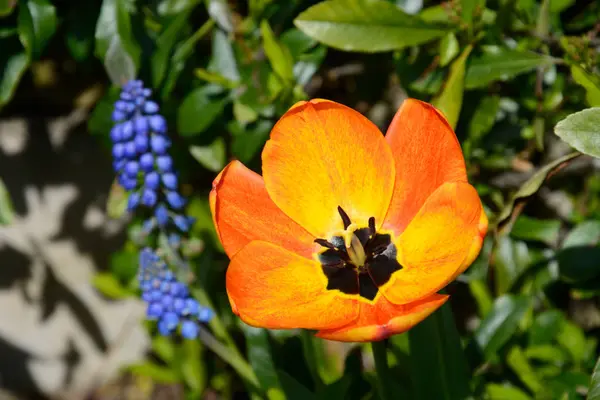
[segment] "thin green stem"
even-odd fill
[[[391,379],[390,371],[388,366],[387,357],[386,341],[379,341],[375,342],[371,342],[375,365],[375,368],[378,380],[378,389],[382,400],[394,400],[394,395],[393,390],[390,385]]]
[[[310,372],[316,387],[317,392],[323,389],[324,385],[319,372],[318,366],[318,362],[316,352],[313,334],[309,331],[303,329],[300,334],[300,338],[301,338],[304,356],[307,362],[308,366]]]

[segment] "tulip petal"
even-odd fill
[[[348,342],[361,342],[382,340],[392,335],[404,332],[423,320],[448,300],[449,296],[445,295],[434,294],[426,298],[412,303],[401,305],[394,305],[383,296],[378,297],[375,304],[361,303],[358,319],[350,324],[338,329],[320,331],[315,335],[324,339]]]
[[[397,240],[398,261],[404,267],[393,274],[390,280],[381,289],[385,297],[394,304],[405,304],[430,295],[441,289],[468,267],[480,251],[487,227],[487,220],[476,190],[467,183],[456,182],[444,184],[431,195],[415,217]]]
[[[393,119],[386,134],[386,139],[392,149],[396,170],[394,192],[385,222],[385,227],[392,230],[398,235],[405,229],[431,194],[443,183],[457,181],[466,182],[467,178],[464,160],[460,145],[455,134],[441,113],[431,105],[414,99],[406,99]]]
[[[228,295],[231,300],[233,310],[249,325],[273,329],[291,329],[295,328],[318,329],[331,329],[346,325],[358,317],[358,301],[333,290],[326,290],[327,280],[319,264],[273,244],[260,241],[253,241],[238,252],[231,261],[226,276],[226,284]]]
[[[284,214],[270,199],[264,185],[262,177],[244,166],[240,161],[234,161],[227,165],[213,182],[213,188],[210,194],[210,204],[215,226],[226,253],[231,258],[242,248],[253,240],[261,240],[273,243],[296,253],[312,259],[312,255],[315,250],[314,237]]]
[[[319,238],[328,238],[335,232],[344,228],[337,209],[341,206],[356,225],[366,226],[370,217],[374,217],[378,225],[382,223],[391,199],[394,183],[394,166],[391,151],[377,127],[358,112],[335,102],[323,100],[314,100],[295,104],[279,121],[274,127],[262,154],[263,174],[267,190],[275,204],[292,219]]]

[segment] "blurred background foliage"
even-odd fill
[[[189,201],[188,214],[197,218],[184,252],[192,260],[194,295],[213,306],[218,316],[210,325],[212,332],[229,349],[219,357],[199,342],[162,338],[148,325],[153,347],[147,361],[124,370],[151,399],[160,387],[175,385],[181,398],[358,399],[384,398],[378,391],[369,347],[325,342],[298,331],[266,331],[245,326],[231,313],[223,284],[228,261],[216,238],[207,201],[213,177],[233,157],[260,172],[260,152],[274,123],[294,102],[316,96],[338,101],[364,113],[384,131],[398,107],[407,96],[431,102],[445,113],[461,141],[471,181],[478,189],[491,222],[481,255],[470,269],[446,289],[452,301],[412,331],[389,339],[387,355],[398,399],[600,399],[600,371],[591,379],[599,349],[600,315],[600,161],[575,152],[553,133],[556,124],[572,113],[600,105],[600,78],[598,67],[600,44],[600,2],[592,0],[452,0],[443,3],[419,0],[237,0],[90,0],[77,2],[54,0],[0,0],[0,108],[8,112],[34,106],[58,110],[76,107],[91,110],[87,128],[109,155],[110,113],[120,90],[109,82],[136,76],[152,89],[168,121],[174,144],[173,152]],[[139,223],[131,221],[128,241],[112,257],[108,271],[99,274],[92,284],[110,298],[137,296],[136,279]],[[110,217],[122,218],[126,201],[123,191],[114,185],[107,206]],[[0,224],[11,222],[10,198],[0,184]],[[579,150],[592,155],[600,140],[600,119],[588,127],[598,135]]]

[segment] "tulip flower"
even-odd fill
[[[226,278],[227,292],[233,312],[249,325],[273,329],[303,328],[317,331],[318,337],[340,341],[376,341],[407,330],[421,321],[447,301],[449,296],[437,293],[466,269],[479,254],[488,223],[476,190],[468,183],[463,155],[455,134],[441,113],[429,104],[412,99],[406,100],[395,116],[385,136],[363,115],[345,106],[331,101],[318,99],[295,104],[275,125],[262,153],[262,177],[235,160],[227,165],[214,181],[210,201],[213,218],[220,240],[230,260]]]

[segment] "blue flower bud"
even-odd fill
[[[171,247],[175,248],[179,248],[181,244],[181,237],[179,234],[175,233],[170,233],[168,237],[168,242]]]
[[[112,154],[115,160],[116,158],[117,160],[121,158],[125,155],[125,145],[121,143],[117,143],[113,146],[112,150]]]
[[[158,322],[158,323],[157,327],[159,332],[162,336],[169,336],[172,332],[174,330],[170,329],[170,328],[167,322],[162,319]]]
[[[134,138],[134,142],[136,147],[136,151],[139,153],[145,153],[148,149],[149,145],[149,141],[147,135],[145,134],[138,134],[140,133],[136,134]]]
[[[163,312],[163,308],[161,304],[159,303],[150,303],[147,309],[147,317],[150,319],[155,319],[159,318],[162,314]]]
[[[204,322],[204,323],[208,322],[212,319],[213,315],[213,311],[210,308],[206,307],[202,307],[199,311],[197,316],[199,321]]]
[[[160,178],[158,173],[154,171],[153,171],[149,173],[148,173],[145,178],[145,186],[150,189],[157,190],[159,187],[160,182]]]
[[[157,201],[157,194],[155,191],[148,189],[144,189],[142,194],[141,203],[149,207],[154,207]]]
[[[188,292],[186,285],[180,282],[175,282],[171,287],[171,295],[175,297],[184,298],[187,296]]]
[[[162,320],[166,323],[169,330],[174,330],[177,326],[179,323],[179,317],[176,313],[172,312],[169,311],[164,313]]]
[[[120,183],[123,188],[128,191],[134,190],[137,186],[137,181],[138,180],[129,178],[123,175],[122,174],[122,179]]]
[[[183,311],[184,315],[189,315],[196,316],[200,308],[199,304],[196,300],[192,298],[188,298],[185,303],[185,307]]]
[[[144,105],[143,111],[148,114],[154,114],[158,112],[159,111],[159,107],[157,103],[152,101],[146,101]]]
[[[124,171],[125,174],[132,178],[136,178],[139,171],[139,166],[138,162],[134,161],[130,161],[125,164]]]
[[[161,179],[163,184],[167,189],[176,190],[178,185],[176,174],[169,172],[167,173],[162,174]]]
[[[122,168],[123,168],[125,164],[125,160],[116,160],[114,161],[113,162],[113,168],[115,172],[120,172]]]
[[[187,232],[189,229],[191,224],[188,218],[184,216],[180,215],[177,215],[173,217],[173,221],[176,226],[182,231]]]
[[[122,112],[117,110],[115,110],[112,112],[111,119],[115,122],[119,122],[125,119],[126,117],[125,113]]]
[[[137,155],[135,143],[133,141],[129,141],[129,142],[124,143],[124,151],[125,157],[132,158],[133,158]]]
[[[162,172],[171,172],[171,171],[173,167],[173,163],[172,158],[168,155],[161,155],[163,156],[159,156],[156,158],[157,164],[158,169]]]
[[[141,169],[147,172],[153,171],[154,167],[154,158],[152,154],[150,153],[146,153],[141,155],[139,161]]]
[[[168,295],[164,295],[161,301],[162,304],[165,310],[169,310],[172,309],[173,303],[173,297]]]
[[[160,204],[155,210],[155,214],[156,220],[159,226],[163,227],[167,225],[169,217],[168,215],[168,211],[164,204]]]
[[[142,225],[142,231],[144,234],[148,234],[152,232],[154,229],[156,225],[156,220],[151,218],[146,220],[145,220]]]
[[[133,123],[133,128],[136,134],[147,134],[149,131],[149,126],[147,118],[143,116],[139,115],[134,118]]]
[[[151,142],[151,146],[153,151],[158,154],[165,154],[170,144],[168,140],[163,136],[159,135],[152,135],[150,142]]]
[[[166,130],[166,120],[160,115],[153,115],[148,117],[150,127],[154,132],[159,133],[164,133]]]
[[[173,311],[180,315],[185,307],[185,301],[183,298],[177,297],[173,299]]]
[[[133,136],[133,124],[131,120],[127,120],[121,125],[123,126],[122,131],[123,140],[128,140],[132,138]]]
[[[178,210],[184,207],[185,203],[185,201],[183,197],[178,193],[174,191],[170,191],[166,193],[166,197],[167,201],[172,208]]]
[[[134,192],[130,194],[128,199],[127,210],[130,211],[134,210],[138,205],[140,200],[140,195],[138,192]]]
[[[181,327],[181,335],[186,339],[195,339],[197,338],[199,333],[199,328],[198,326],[195,322],[187,320],[182,322]]]
[[[117,125],[113,126],[110,132],[110,137],[113,142],[118,142],[123,140],[123,135],[122,131],[123,127],[122,124],[115,124]]]

